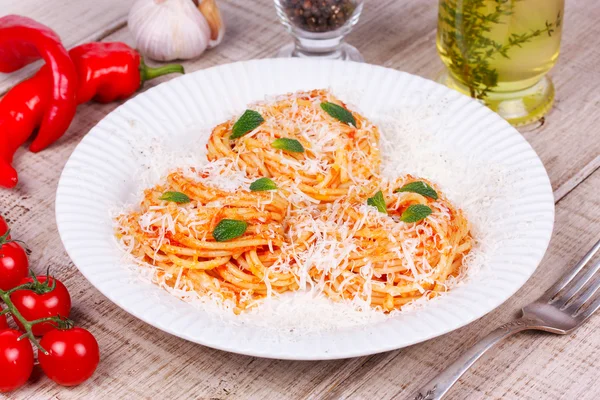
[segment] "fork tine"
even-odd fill
[[[573,313],[577,312],[595,293],[600,287],[600,274],[597,274],[592,281],[588,288],[582,293],[575,296],[572,301],[568,303],[567,310]],[[600,268],[600,261],[592,268],[596,271]]]
[[[591,267],[580,276],[574,277],[575,281],[571,287],[564,293],[556,297],[553,303],[558,307],[562,309],[566,307],[567,305],[583,287],[596,273],[600,267],[600,261]],[[590,296],[595,293],[591,292]]]
[[[598,296],[585,308],[577,315],[576,316],[577,318],[581,318],[581,322],[579,323],[582,323],[587,319],[595,312],[600,308],[600,296]]]
[[[585,273],[580,276],[576,276],[574,284],[565,293],[556,297],[554,303],[557,307],[564,308],[569,302],[584,286],[596,273],[600,267],[600,262],[598,262],[588,269]]]
[[[546,301],[550,301],[554,299],[559,292],[571,282],[571,281],[581,270],[598,251],[600,248],[600,239],[585,256],[576,265],[573,269],[568,272],[558,281],[541,296],[539,300]],[[565,300],[563,304],[578,290],[587,282],[591,276],[586,279],[584,283],[580,285],[579,283],[573,287],[570,291],[574,292]]]
[[[571,300],[575,301],[574,298],[579,292],[598,271],[600,268],[600,261],[591,267],[583,274],[574,278],[575,281],[571,287],[564,293],[560,295],[555,297],[553,304],[561,309],[565,309]],[[594,292],[595,290],[590,293],[590,297]]]

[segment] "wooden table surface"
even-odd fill
[[[463,328],[433,340],[396,351],[355,359],[315,362],[298,362],[261,359],[222,352],[184,341],[141,322],[112,304],[83,278],[64,251],[57,232],[54,215],[55,190],[62,169],[72,151],[89,129],[119,104],[88,104],[81,106],[66,136],[50,149],[36,155],[21,149],[15,159],[22,183],[14,190],[0,190],[0,212],[10,220],[14,234],[33,250],[30,259],[35,270],[41,273],[47,266],[68,285],[74,301],[72,318],[97,336],[103,358],[93,379],[75,388],[61,388],[37,371],[27,385],[9,396],[13,398],[47,399],[94,398],[133,399],[157,398],[236,399],[334,399],[345,398],[370,399],[405,398],[493,328],[515,316],[520,308],[537,297],[600,238],[600,65],[600,3],[596,0],[567,0],[561,55],[557,65],[551,72],[557,91],[557,102],[543,124],[520,129],[542,159],[552,182],[556,203],[556,224],[549,250],[536,273],[517,294],[492,313]],[[525,332],[506,341],[473,367],[449,393],[448,399],[600,399],[600,333],[600,313],[571,335],[563,336]],[[437,0],[369,0],[360,21],[348,39],[361,51],[367,62],[433,78],[442,68],[435,49]],[[132,0],[0,0],[0,15],[14,13],[30,16],[54,28],[68,47],[88,40],[133,41],[124,21]],[[224,42],[195,61],[184,63],[188,72],[233,61],[270,57],[289,39],[276,18],[271,0],[220,0],[220,4],[228,28]],[[20,73],[0,76],[0,94],[35,70],[29,67]]]

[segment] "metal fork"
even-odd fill
[[[522,309],[522,317],[514,321],[505,324],[493,331],[475,345],[468,350],[458,359],[425,385],[411,398],[415,400],[440,400],[456,382],[485,352],[504,339],[524,330],[540,330],[563,335],[569,333],[584,323],[600,306],[600,296],[592,297],[600,287],[600,274],[594,276],[600,268],[600,260],[586,271],[580,274],[582,270],[598,251],[600,247],[599,240],[577,265],[560,279],[538,299]],[[585,285],[593,278],[590,284],[584,289]]]

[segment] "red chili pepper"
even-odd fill
[[[139,53],[124,43],[116,42],[93,42],[80,45],[70,50],[69,54],[76,67],[79,78],[77,97],[79,105],[93,99],[101,103],[106,103],[127,98],[137,91],[145,81],[170,73],[184,73],[183,66],[176,64],[167,65],[156,68],[151,68],[145,65]]]
[[[168,65],[157,68],[150,68],[146,66],[138,53],[124,43],[88,43],[73,48],[69,53],[79,75],[77,100],[79,104],[94,99],[103,103],[126,98],[130,96],[141,87],[144,81],[173,72],[184,73],[182,65]],[[15,152],[42,123],[48,106],[51,101],[51,69],[45,64],[35,76],[15,86],[0,101],[0,186],[11,188],[18,183],[17,173],[11,165]]]
[[[18,180],[17,173],[11,165],[14,155],[17,150],[41,124],[50,99],[51,87],[51,82],[45,72],[41,69],[35,76],[15,86],[0,101],[0,186],[11,188],[17,184]]]
[[[52,86],[48,103],[44,109],[44,114],[38,134],[30,146],[30,150],[36,152],[44,149],[64,134],[73,119],[77,105],[76,100],[77,77],[74,65],[56,33],[47,27],[29,18],[13,15],[9,15],[0,18],[0,72],[13,72],[34,61],[39,58],[43,58],[51,72]],[[4,136],[13,135],[5,132]]]

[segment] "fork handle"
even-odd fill
[[[516,333],[527,330],[539,325],[539,321],[528,318],[521,318],[505,324],[490,333],[469,349],[455,361],[420,389],[414,396],[408,399],[421,400],[440,400],[456,382],[485,352],[501,341],[511,336]]]

